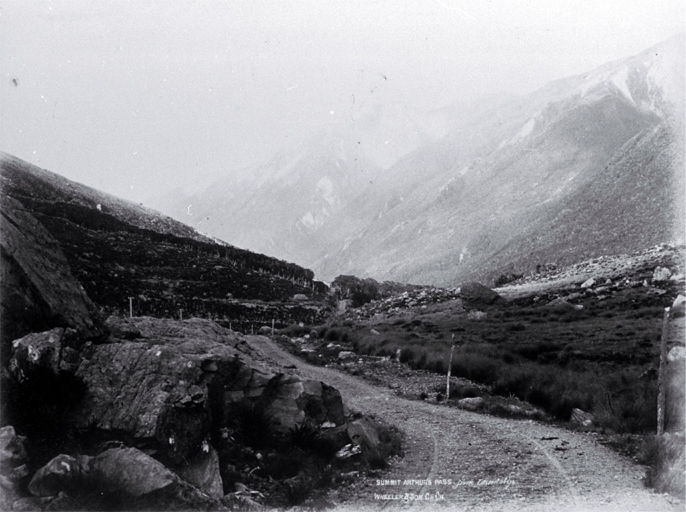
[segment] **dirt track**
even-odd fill
[[[339,389],[347,408],[379,417],[403,430],[406,436],[405,457],[384,473],[382,479],[370,478],[356,484],[354,493],[339,504],[339,509],[352,510],[390,508],[407,508],[473,510],[583,510],[642,511],[683,510],[683,502],[673,497],[655,494],[644,487],[641,479],[645,470],[595,442],[591,434],[579,433],[526,420],[509,420],[401,398],[386,389],[373,386],[357,378],[326,368],[311,366],[277,347],[268,337],[246,336],[248,343],[270,360],[282,366],[293,364],[301,375],[326,382]],[[406,479],[432,482],[421,482],[405,483]]]

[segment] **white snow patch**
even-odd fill
[[[325,201],[332,207],[335,202],[336,198],[334,192],[334,186],[332,181],[329,177],[325,176],[318,181],[316,186],[317,190],[321,193]]]
[[[633,103],[635,103],[627,83],[628,81],[628,76],[629,70],[625,67],[611,77],[611,81],[622,93],[627,99]]]
[[[312,213],[311,212],[307,212],[301,219],[301,221],[305,227],[310,228],[314,227],[316,223],[315,219]]]

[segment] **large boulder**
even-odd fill
[[[80,360],[79,351],[69,345],[78,344],[78,334],[74,329],[57,327],[48,331],[30,334],[12,342],[12,359],[10,363],[10,369],[21,382],[23,375],[27,374],[33,369],[39,367],[46,368],[56,375],[61,371],[74,372],[78,368]]]
[[[20,202],[5,195],[0,195],[0,203],[2,219],[0,223],[0,276],[1,284],[0,303],[2,308],[0,332],[2,337],[2,350],[7,354],[10,342],[32,332],[45,331],[55,327],[71,328],[78,332],[81,339],[101,339],[106,333],[101,316],[71,272],[69,265],[58,243],[39,221],[24,209]]]
[[[276,430],[284,433],[300,424],[307,418],[313,421],[318,425],[329,422],[339,426],[345,422],[345,415],[341,396],[338,390],[319,381],[305,380],[297,376],[280,374],[269,381],[262,401],[266,406],[267,411],[274,416]]]
[[[471,282],[460,286],[460,296],[463,302],[470,308],[474,308],[502,303],[506,301],[500,295],[491,289],[477,282]]]
[[[88,463],[91,457],[83,456],[74,457],[65,454],[61,454],[51,460],[37,471],[32,478],[27,489],[35,496],[42,497],[57,496],[59,492],[64,491],[69,493],[76,492],[87,485],[85,478],[88,468]]]
[[[115,499],[124,509],[147,510],[216,510],[224,508],[217,499],[210,496],[184,480],[153,458],[134,448],[109,449],[94,457],[58,455],[36,473],[29,484],[29,491],[37,497],[55,496],[65,492],[78,500],[79,496],[99,494],[104,501]],[[113,503],[105,503],[111,507]]]
[[[211,433],[232,425],[235,412],[245,403],[259,404],[274,418],[276,431],[284,433],[307,419],[318,424],[329,422],[339,426],[346,421],[340,392],[326,384],[292,375],[275,374],[259,363],[241,335],[223,328],[210,320],[192,319],[181,321],[142,317],[128,320],[141,333],[139,340],[88,346],[82,352],[82,361],[76,375],[86,383],[87,392],[79,407],[76,423],[81,428],[89,427],[138,447],[153,450],[157,458],[179,471],[191,460],[206,452]]]

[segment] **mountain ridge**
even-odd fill
[[[387,169],[353,151],[340,159],[341,139],[355,149],[355,132],[338,136],[334,130],[317,142],[316,151],[302,145],[287,167],[274,164],[273,179],[262,180],[260,188],[231,192],[243,196],[233,209],[224,207],[210,192],[194,196],[208,214],[232,223],[232,230],[208,229],[214,235],[245,246],[256,244],[262,251],[283,255],[315,270],[326,281],[342,273],[384,280],[451,286],[470,278],[490,279],[506,270],[531,271],[533,263],[527,254],[505,261],[496,254],[513,254],[509,248],[515,245],[540,255],[544,263],[587,257],[587,242],[567,248],[543,233],[550,228],[537,218],[546,215],[574,226],[574,215],[584,218],[585,203],[616,205],[623,191],[603,185],[612,196],[603,197],[603,193],[589,184],[603,176],[603,168],[623,153],[637,152],[636,161],[650,159],[645,144],[637,149],[624,148],[641,133],[663,126],[662,143],[670,145],[674,161],[659,159],[661,167],[650,166],[653,179],[676,191],[684,159],[677,158],[683,125],[678,122],[683,108],[683,86],[684,51],[678,36],[629,57],[606,63],[588,72],[556,80],[529,94],[493,105],[482,104],[441,114],[449,120],[434,137],[400,155]],[[596,226],[594,244],[603,255],[609,250],[632,251],[644,240],[650,245],[675,239],[682,221],[670,213],[677,209],[682,193],[670,196],[649,187],[656,197],[641,196],[643,202],[659,201],[652,221],[641,214],[635,217],[637,232],[628,231],[623,246],[613,235],[613,220],[605,216],[604,232]],[[541,246],[514,240],[529,232]],[[639,173],[640,169],[625,165],[622,172]],[[659,239],[646,234],[652,223]],[[229,179],[213,188],[231,188]],[[576,213],[570,216],[559,213],[566,208]],[[368,126],[385,126],[371,119]],[[369,138],[383,139],[383,131]],[[669,230],[661,219],[669,217]],[[586,198],[575,191],[586,190]],[[622,183],[631,188],[631,179]]]

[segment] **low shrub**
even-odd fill
[[[645,484],[660,493],[669,493],[684,499],[686,493],[684,475],[686,468],[684,449],[685,447],[683,435],[671,434],[665,434],[661,436],[647,436],[639,453],[638,461],[648,466],[645,478]]]
[[[298,476],[285,484],[285,492],[284,492],[288,506],[293,507],[299,505],[309,498],[315,488],[315,484],[314,480],[308,477]]]

